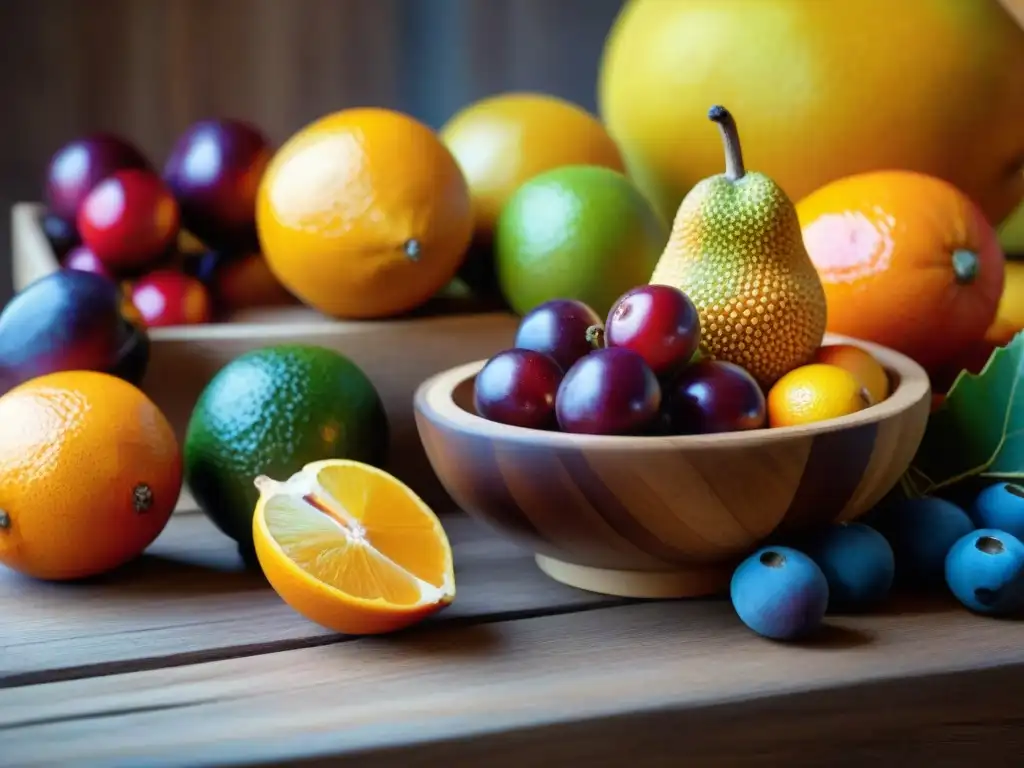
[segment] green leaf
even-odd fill
[[[942,407],[931,415],[923,440],[908,475],[915,489],[922,494],[927,494],[975,476],[1004,479],[1024,479],[1024,386],[1020,383],[1024,375],[1024,333],[1018,333],[1009,344],[994,351],[983,369],[977,374],[961,372],[950,389]]]

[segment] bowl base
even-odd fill
[[[644,599],[687,598],[704,597],[727,592],[733,568],[719,565],[694,566],[671,571],[633,571],[597,568],[569,563],[547,556],[538,554],[534,556],[538,566],[546,575],[563,584],[588,591],[613,596]]]

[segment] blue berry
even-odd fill
[[[974,524],[979,528],[991,528],[1007,532],[1024,542],[1024,487],[1013,483],[1000,482],[987,487],[976,497],[970,511]]]
[[[744,560],[737,568],[731,580],[730,594],[733,605],[740,619],[753,631],[766,637],[778,640],[796,639],[808,635],[818,628],[827,608],[829,597],[829,585],[820,568],[807,555],[788,547],[765,547]]]
[[[1006,615],[1020,612],[1024,607],[1024,543],[1011,534],[994,529],[978,529],[958,540],[949,551],[945,565],[946,578],[950,589],[960,602],[973,611],[994,615]]]
[[[829,590],[829,608],[853,611],[866,609],[884,601],[888,595],[894,579],[895,561],[893,550],[884,536],[874,529],[861,523],[847,523],[833,526],[808,539],[801,548],[820,567],[828,582]]]
[[[895,581],[903,585],[924,588],[937,587],[943,583],[946,557],[953,544],[976,528],[970,518],[962,509],[951,502],[934,496],[905,500],[892,504],[873,522],[876,529],[885,536],[892,548],[895,558]]]

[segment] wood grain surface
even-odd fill
[[[359,766],[532,765],[546,756],[561,765],[678,765],[684,755],[687,765],[851,764],[851,748],[859,758],[905,756],[924,738],[943,741],[943,749],[927,753],[946,765],[970,752],[958,740],[973,739],[974,749],[984,749],[988,765],[1006,765],[1020,744],[1024,706],[1017,688],[1024,680],[1020,625],[977,618],[946,603],[906,603],[885,615],[833,619],[821,641],[799,647],[766,642],[743,628],[724,602],[715,601],[609,607],[588,612],[419,631],[393,636],[212,662],[10,689],[0,695],[0,755],[13,766],[73,764],[84,756],[98,764],[167,765],[261,762],[318,756],[343,756]]]
[[[76,678],[283,650],[346,640],[298,616],[272,591],[260,573],[245,569],[233,542],[222,534],[199,512],[176,514],[167,529],[140,560],[109,576],[78,584],[52,584],[28,580],[0,566],[0,689],[46,680]],[[531,555],[458,512],[443,516],[453,546],[459,591],[455,604],[430,620],[439,622],[494,621],[517,616],[556,613],[622,603],[568,588],[544,576],[535,566]]]

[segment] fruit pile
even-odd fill
[[[42,225],[64,269],[96,273],[121,283],[142,322],[148,327],[205,323],[238,309],[294,302],[290,294],[281,287],[259,252],[255,223],[255,194],[272,151],[267,139],[251,125],[235,120],[204,120],[191,125],[176,142],[160,175],[137,147],[122,137],[101,133],[76,139],[59,148],[48,165],[44,195],[46,210]]]
[[[980,614],[997,616],[1018,615],[1024,610],[1024,487],[1001,481],[983,488],[971,501],[967,510],[942,497],[894,498],[871,512],[863,522],[845,523],[791,540],[779,539],[749,556],[734,572],[730,589],[732,603],[741,620],[754,632],[776,640],[802,639],[818,629],[827,613],[864,612],[881,608],[894,588],[923,593],[948,589],[965,608]]]
[[[557,299],[543,303],[522,317],[512,347],[489,358],[474,380],[474,406],[477,414],[492,421],[524,428],[604,435],[677,435],[718,433],[807,424],[857,412],[888,397],[890,383],[884,368],[863,348],[847,344],[824,345],[816,351],[812,362],[786,373],[766,392],[747,370],[733,362],[708,358],[700,349],[701,325],[694,303],[680,289],[658,284],[638,286],[618,298],[604,323],[592,308],[574,299]]]

